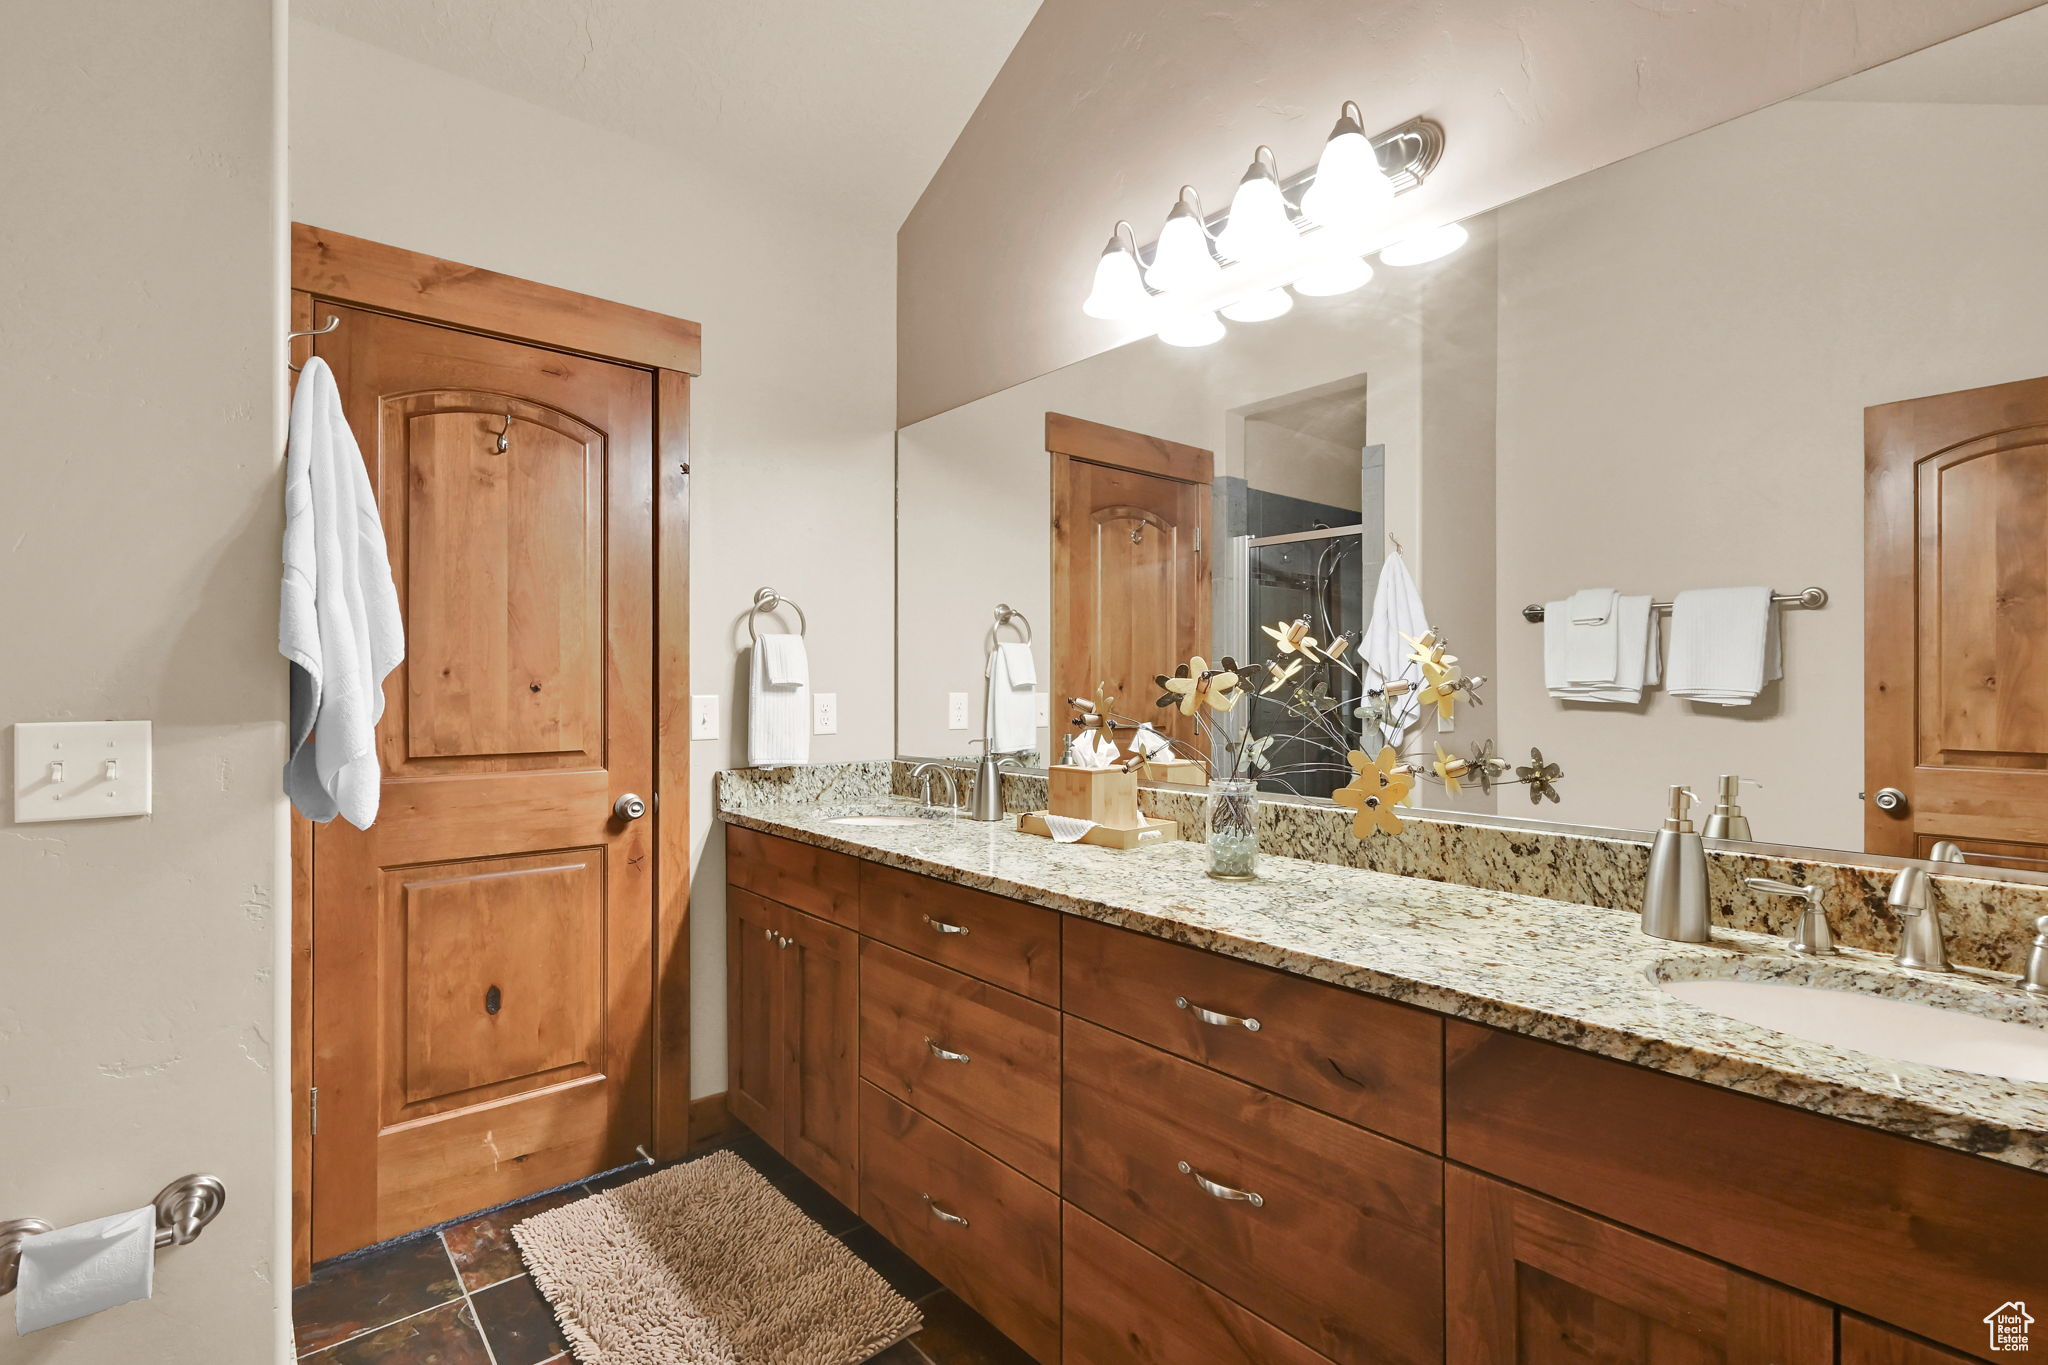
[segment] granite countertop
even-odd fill
[[[725,799],[720,814],[732,823],[1328,982],[2026,1168],[2048,1172],[2048,1086],[1898,1061],[1805,1041],[1715,1014],[1661,992],[1657,981],[1716,974],[1772,982],[1853,978],[1864,990],[2048,1026],[2048,1004],[2019,991],[2013,977],[1972,970],[1938,975],[1903,971],[1879,954],[1850,949],[1822,962],[1795,956],[1775,937],[1718,927],[1709,945],[1672,944],[1642,936],[1632,914],[1567,902],[1267,855],[1253,884],[1220,883],[1206,877],[1201,844],[1185,842],[1127,853],[1027,836],[1003,822],[923,821],[911,827],[831,824],[832,818],[893,808],[881,800],[821,805]]]

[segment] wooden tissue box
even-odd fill
[[[1092,769],[1069,765],[1053,765],[1048,770],[1048,809],[1052,814],[1091,821],[1109,829],[1134,830],[1146,827],[1137,807],[1137,773],[1125,773],[1120,768]]]
[[[1162,761],[1146,761],[1139,773],[1146,782],[1190,785],[1205,785],[1208,779],[1204,765],[1197,761],[1188,759],[1173,759]]]

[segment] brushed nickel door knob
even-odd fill
[[[645,801],[636,794],[626,793],[618,798],[613,807],[614,814],[619,820],[629,822],[642,817],[647,809]]]
[[[1876,792],[1872,800],[1880,810],[1893,814],[1903,814],[1909,809],[1909,802],[1906,794],[1898,788],[1887,786]]]

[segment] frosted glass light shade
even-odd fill
[[[1341,295],[1361,288],[1373,278],[1372,268],[1360,258],[1341,257],[1318,265],[1304,273],[1291,284],[1296,293],[1311,297],[1324,297]]]
[[[1159,327],[1157,334],[1162,343],[1181,347],[1197,347],[1211,344],[1222,339],[1227,331],[1214,312],[1202,310],[1175,313]]]
[[[1261,291],[1226,306],[1220,310],[1223,317],[1240,322],[1257,322],[1279,317],[1290,311],[1293,305],[1293,297],[1283,288],[1274,288]]]
[[[1162,292],[1180,289],[1198,288],[1213,282],[1221,267],[1210,253],[1204,226],[1184,202],[1179,202],[1161,230],[1154,251],[1154,259],[1144,276],[1145,283]]]
[[[1379,254],[1381,262],[1393,266],[1412,266],[1440,259],[1456,251],[1468,241],[1469,233],[1461,224],[1451,223],[1412,234],[1383,248]]]
[[[1302,212],[1319,224],[1338,231],[1353,232],[1369,229],[1378,221],[1394,198],[1394,187],[1383,172],[1370,142],[1348,114],[1327,142],[1314,177],[1302,200]]]
[[[1299,247],[1299,236],[1291,222],[1278,184],[1256,162],[1235,191],[1226,225],[1217,238],[1217,248],[1231,259],[1259,270],[1283,261]]]
[[[1139,314],[1149,305],[1151,297],[1144,287],[1136,259],[1115,235],[1099,258],[1091,291],[1082,305],[1084,313],[1092,317],[1108,320],[1129,319]]]

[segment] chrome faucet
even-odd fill
[[[2036,936],[2030,950],[2023,979],[2024,990],[2037,995],[2048,995],[2048,913],[2035,919]]]
[[[961,807],[955,772],[950,766],[936,761],[926,761],[916,766],[910,773],[911,780],[919,785],[920,797],[920,810],[926,812],[943,810],[950,816],[957,816]],[[937,807],[932,799],[932,778],[935,774],[944,778],[948,798],[946,807]]]
[[[1888,893],[1886,905],[1900,921],[1900,942],[1894,961],[1901,967],[1926,971],[1951,971],[1934,883],[1927,867],[1916,864],[1901,868]],[[1952,841],[1941,841],[1929,851],[1929,863],[1962,862],[1965,855]]]
[[[1767,878],[1744,878],[1744,884],[1750,889],[1771,894],[1800,898],[1805,902],[1787,933],[1788,945],[1794,952],[1813,955],[1834,954],[1836,949],[1821,901],[1821,890],[1816,884],[1795,885]]]

